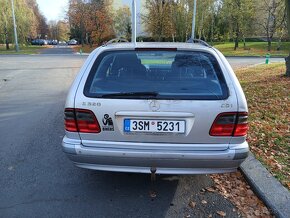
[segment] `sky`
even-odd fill
[[[68,6],[68,1],[70,0],[36,0],[38,4],[40,10],[46,18],[48,22],[52,20],[56,21],[61,20],[65,18],[65,14],[67,10]],[[124,5],[127,5],[131,7],[132,1],[133,0],[114,0],[114,3],[115,1],[117,7]],[[137,33],[138,35],[143,33],[143,28],[141,24],[140,17],[137,17],[137,27]],[[140,12],[140,1],[146,1],[144,0],[136,0],[137,6],[137,14],[141,13]]]
[[[55,20],[60,20],[64,18],[65,16],[65,10],[67,9],[68,1],[69,0],[37,0],[38,5],[40,9],[40,10],[46,18],[48,20],[46,21]]]
[[[64,18],[65,16],[65,11],[67,10],[68,4],[68,0],[37,0],[40,10],[43,14],[46,17],[47,21],[54,20],[60,20]],[[117,3],[118,1],[120,2],[127,5],[131,5],[131,0],[115,0]],[[139,0],[135,1],[138,2],[139,2]]]

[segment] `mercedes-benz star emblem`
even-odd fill
[[[160,105],[157,101],[153,100],[154,101],[151,101],[149,105],[151,110],[154,111],[158,111],[160,109]]]

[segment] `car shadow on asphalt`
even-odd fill
[[[109,216],[113,217],[117,216],[122,217],[164,217],[169,208],[173,205],[172,201],[178,185],[178,177],[172,176],[157,175],[156,181],[152,183],[150,174],[124,173],[101,172],[97,171],[85,170],[84,174],[89,174],[90,180],[96,182],[93,184],[89,183],[87,187],[91,190],[89,195],[96,196],[103,196],[101,201],[105,201],[112,210],[103,211],[105,217]]]
[[[217,193],[210,193],[200,192],[204,189],[213,185],[213,183],[209,176],[205,175],[156,175],[156,181],[152,183],[150,174],[124,173],[117,173],[86,170],[82,169],[85,177],[89,176],[90,182],[87,186],[82,188],[89,189],[85,192],[90,194],[91,198],[96,200],[94,204],[103,204],[107,205],[101,213],[106,217],[187,217],[207,217],[211,214],[215,217],[215,211],[225,211],[231,217],[240,217],[233,209],[235,207],[227,200]],[[196,202],[196,207],[192,208],[188,205],[192,201]],[[206,200],[207,204],[203,204],[201,200]]]

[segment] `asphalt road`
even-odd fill
[[[183,176],[157,176],[157,181],[152,185],[149,175],[137,174],[101,172],[81,169],[74,167],[61,150],[61,141],[64,134],[63,125],[63,109],[66,95],[69,87],[86,56],[70,55],[33,55],[31,56],[0,56],[0,179],[0,217],[153,217],[184,217],[188,215],[192,217],[207,217],[211,214],[217,218],[216,211],[225,211],[228,217],[238,217],[237,213],[233,211],[234,206],[227,200],[217,193],[200,193],[201,189],[212,185],[212,181],[207,175]],[[188,206],[191,199],[198,204],[193,209]],[[149,193],[153,190],[157,192],[156,198],[152,198]],[[208,204],[202,204],[201,200],[206,200]]]
[[[265,58],[261,57],[227,57],[227,59],[231,65],[234,69],[243,67],[252,66],[262,64],[266,63],[265,62]],[[283,62],[285,62],[285,59],[283,58],[270,58],[270,63]]]
[[[63,54],[74,54],[74,52],[71,46],[68,46],[64,44],[60,45],[56,45],[51,48],[44,49],[39,53],[44,54],[58,55]]]

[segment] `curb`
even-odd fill
[[[288,218],[290,213],[290,193],[277,179],[273,177],[261,163],[256,159],[252,153],[250,153],[247,159],[241,164],[240,168],[246,179],[253,190],[257,195],[265,204],[277,218]]]
[[[82,55],[87,56],[91,54],[89,53],[85,53],[75,52],[74,54],[78,55]]]
[[[230,56],[225,55],[226,58],[253,58],[260,59],[264,59],[267,57],[265,56],[234,56],[230,55]],[[276,56],[272,57],[271,55],[270,59],[284,59],[288,56]]]

